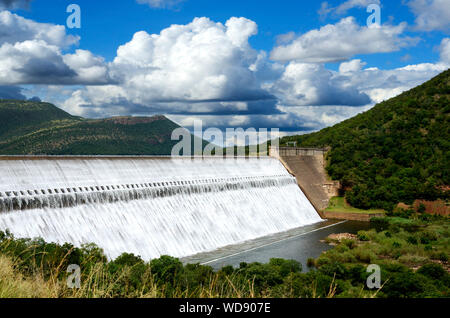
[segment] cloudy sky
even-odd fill
[[[196,119],[201,119],[206,127],[278,128],[285,133],[303,133],[329,126],[369,109],[375,104],[420,84],[448,68],[450,64],[450,0],[362,0],[322,1],[278,0],[119,0],[103,1],[81,0],[0,0],[0,98],[39,99],[50,102],[72,114],[93,118],[123,115],[145,115],[162,114],[189,128]],[[71,2],[81,7],[81,28],[68,29],[66,8]],[[368,25],[367,20],[372,13],[366,10],[371,3],[381,6],[381,24]]]

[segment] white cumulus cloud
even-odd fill
[[[211,111],[218,112],[236,111],[259,112],[275,111],[273,97],[261,87],[263,82],[280,72],[276,66],[265,62],[265,55],[254,50],[248,43],[248,38],[257,33],[257,25],[249,19],[232,17],[224,24],[214,22],[207,18],[197,18],[187,25],[173,25],[163,30],[158,34],[150,34],[144,31],[136,32],[131,40],[118,48],[116,59],[109,65],[111,77],[119,83],[105,90],[101,87],[80,90],[74,98],[66,103],[67,107],[73,107],[81,102],[88,104],[109,107],[125,101],[134,109],[153,111],[164,109],[168,112],[194,113]],[[101,99],[96,98],[100,95]]]
[[[449,0],[410,0],[407,4],[415,15],[416,17],[415,24],[416,22],[416,28],[420,30],[427,31],[439,30],[447,32],[450,30],[450,4]]]
[[[8,11],[0,11],[0,45],[7,43],[14,44],[18,42],[22,42],[28,40],[41,40],[50,45],[61,47],[66,47],[79,43],[79,37],[66,34],[65,27],[61,25],[57,25],[45,23],[39,23],[32,20],[21,17]]]
[[[450,65],[450,38],[445,38],[441,41],[440,50],[440,57],[442,62],[448,64],[446,65]]]
[[[21,17],[8,11],[1,11],[0,16],[0,84],[56,84],[60,85],[79,84],[98,85],[110,82],[108,71],[103,59],[85,50],[77,50],[72,54],[64,54],[63,49],[79,44],[79,37],[66,34],[64,26],[45,23],[38,23],[32,20]]]
[[[392,52],[416,43],[417,39],[412,39],[408,37],[400,37],[406,27],[406,23],[402,23],[396,26],[392,25],[373,26],[359,26],[353,17],[348,17],[343,19],[336,24],[329,24],[319,29],[312,30],[300,36],[287,45],[282,45],[274,48],[271,54],[271,59],[279,61],[286,61],[297,60],[301,62],[314,63],[318,63],[335,62],[349,59],[356,54],[383,53]]]
[[[282,105],[301,106],[347,105],[350,106],[360,106],[370,104],[371,100],[367,95],[358,91],[355,87],[347,85],[345,81],[337,78],[334,72],[328,70],[321,64],[315,64],[292,62],[287,66],[281,78],[271,87],[271,92],[279,98]]]
[[[336,80],[342,82],[351,87],[354,87],[368,95],[375,104],[396,96],[408,90],[421,84],[442,72],[448,69],[449,65],[442,62],[437,63],[426,63],[418,64],[387,70],[383,70],[376,68],[370,68],[358,70],[356,68],[350,73],[346,72],[346,67],[341,65],[339,75],[336,76]]]
[[[339,5],[335,7],[331,7],[328,2],[322,2],[321,4],[321,8],[318,13],[324,18],[329,14],[331,13],[333,15],[338,16],[346,14],[350,9],[357,8],[366,8],[370,5],[372,4],[376,4],[380,5],[380,0],[348,0],[343,2]]]
[[[339,67],[339,72],[344,74],[356,72],[362,70],[362,68],[368,63],[363,62],[359,59],[355,59],[350,61],[341,63]]]

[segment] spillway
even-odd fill
[[[73,158],[43,157],[39,158],[0,158],[0,230],[8,229],[17,237],[35,238],[40,237],[50,242],[64,243],[69,242],[77,246],[87,243],[94,243],[104,249],[106,255],[112,259],[125,252],[139,255],[146,260],[165,255],[184,257],[319,222],[320,217],[298,186],[295,178],[291,176],[276,158],[180,158],[112,157],[83,157]]]

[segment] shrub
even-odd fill
[[[443,262],[447,262],[448,260],[448,255],[444,252],[436,252],[438,253],[433,253],[431,256],[431,258],[435,260],[439,260]]]
[[[186,289],[190,290],[195,288],[199,286],[207,284],[210,280],[214,272],[211,266],[203,266],[199,264],[187,264],[182,272],[181,278],[181,282],[183,282],[182,286]]]
[[[61,245],[54,243],[47,243],[42,239],[15,239],[8,231],[0,233],[0,252],[5,255],[12,257],[19,265],[21,273],[26,274],[31,274],[40,271],[45,279],[55,274],[61,279],[65,274],[63,269],[67,268],[69,264],[76,264],[83,265],[83,269],[89,268],[88,262],[93,262],[89,260],[101,261],[106,259],[102,253],[101,249],[95,248],[95,245],[92,245],[88,248],[83,249],[77,248],[68,243]]]
[[[397,224],[393,224],[389,226],[389,231],[395,234],[399,233],[401,231],[401,227]]]
[[[343,241],[342,239],[342,244],[343,244],[350,249],[350,250],[355,248],[357,245],[355,240],[348,239],[344,239]]]
[[[393,247],[396,248],[401,248],[402,245],[398,242],[394,241],[392,244]]]
[[[344,253],[349,251],[350,250],[348,246],[343,242],[334,248],[336,249],[335,250],[339,253]]]
[[[418,216],[419,220],[426,222],[430,221],[431,219],[430,217],[432,216],[428,214],[421,214]]]
[[[382,291],[383,294],[390,298],[416,298],[421,297],[425,290],[424,282],[418,276],[408,270],[407,272],[396,273],[395,275],[391,275],[384,285]]]
[[[404,264],[411,265],[419,265],[424,264],[427,260],[427,258],[422,256],[417,255],[413,255],[407,254],[408,255],[403,255],[398,258],[398,261]]]
[[[121,266],[131,266],[129,267],[139,264],[144,263],[144,261],[138,256],[136,256],[133,254],[124,253],[118,257],[112,262],[109,264],[113,264]]]
[[[260,263],[251,263],[246,266],[241,272],[244,278],[249,281],[253,281],[256,289],[259,291],[263,288],[269,286],[273,286],[280,283],[283,279],[278,269],[273,266],[265,266]]]
[[[375,254],[371,251],[369,250],[365,250],[361,248],[360,248],[356,250],[355,251],[355,255],[356,259],[364,263],[369,264],[373,262],[376,258]]]
[[[436,280],[440,280],[444,278],[449,275],[440,264],[430,263],[422,266],[422,267],[416,272],[433,279]]]
[[[284,280],[284,284],[288,286],[289,293],[289,297],[294,297],[311,298],[314,294],[314,285],[315,275],[316,275],[315,271],[312,271],[307,274],[292,273]]]
[[[107,259],[104,253],[103,249],[92,243],[88,244],[83,244],[81,248],[82,256],[82,264],[85,266],[100,263],[106,263]]]
[[[388,218],[379,218],[375,217],[377,218],[372,218],[370,221],[371,226],[373,226],[376,230],[377,232],[381,232],[385,230],[389,227],[389,222]]]
[[[333,282],[333,276],[331,276],[327,275],[322,272],[318,271],[312,271],[309,275],[313,277],[313,287],[315,294],[316,297],[326,297],[330,291],[330,287]]]
[[[422,244],[428,244],[433,241],[436,241],[438,238],[437,234],[431,231],[426,230],[426,231],[421,232],[420,237],[420,241],[421,239]]]
[[[324,254],[322,255],[317,259],[315,263],[316,265],[316,267],[320,267],[324,265],[332,263],[332,262],[328,256],[325,255],[327,254]]]
[[[270,267],[278,271],[282,277],[286,277],[287,276],[291,273],[295,273],[303,271],[302,270],[302,264],[297,261],[293,260],[288,260],[277,258],[271,258],[269,262],[269,267]]]
[[[348,276],[347,276],[351,281],[353,285],[364,284],[366,281],[368,273],[367,274],[366,269],[363,265],[359,264],[355,264],[357,265],[353,265],[348,268]]]
[[[316,262],[314,258],[308,258],[307,261],[307,265],[310,269],[311,268],[316,266]]]
[[[426,209],[426,206],[422,203],[421,202],[417,210],[419,213],[425,213]]]
[[[414,273],[413,271],[404,265],[395,263],[381,265],[382,271],[381,275],[383,288],[380,293],[380,296],[395,298],[415,298],[424,297],[427,295],[434,294],[436,290],[427,278],[423,275]]]
[[[396,250],[391,253],[391,257],[394,259],[398,259],[403,255],[402,251],[398,250]]]
[[[407,238],[407,242],[413,245],[417,245],[418,243],[418,242],[417,238],[413,236],[410,236]]]
[[[419,230],[420,226],[420,224],[416,222],[412,221],[410,222],[401,223],[400,226],[402,228],[406,231],[412,233],[417,232]]]
[[[370,239],[366,232],[364,231],[359,231],[358,234],[358,239],[361,241],[370,241]]]
[[[233,274],[234,270],[233,266],[229,265],[227,266],[226,266],[222,268],[221,268],[220,272],[221,272],[226,275],[229,276]]]
[[[177,275],[183,271],[183,265],[178,259],[168,256],[162,256],[158,259],[154,259],[150,262],[150,266],[152,274],[154,275],[155,279],[161,282],[174,282]]]
[[[420,239],[420,243],[425,245],[429,245],[430,244],[430,240],[429,239],[425,237],[421,237]]]

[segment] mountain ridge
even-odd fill
[[[74,116],[49,103],[36,102],[32,101],[0,100],[0,154],[5,155],[170,155],[172,148],[178,142],[171,140],[172,131],[180,126],[161,115],[149,117],[131,117],[121,116],[102,119],[90,119]]]

